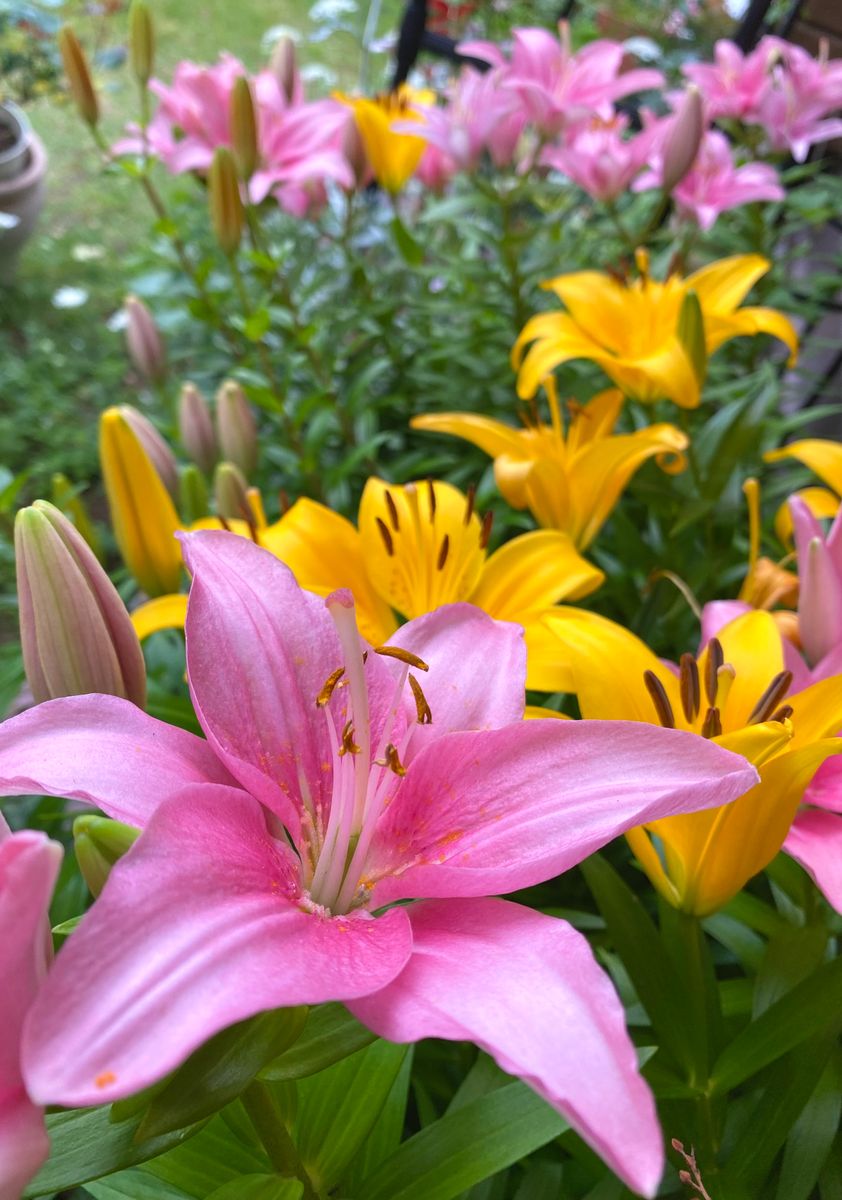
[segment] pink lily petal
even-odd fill
[[[432,712],[432,725],[417,728],[416,733],[436,737],[453,731],[498,728],[521,720],[523,716],[526,669],[526,653],[522,627],[495,620],[473,605],[460,603],[445,606],[406,623],[390,638],[390,643],[415,653],[429,665],[429,672],[415,672]],[[427,741],[419,738],[419,747]]]
[[[701,621],[701,634],[700,649],[704,648],[712,637],[716,636],[723,627],[740,616],[752,610],[752,606],[745,602],[737,600],[711,601],[703,606]]]
[[[828,901],[838,912],[842,913],[842,814],[814,809],[800,812],[790,829],[783,847],[786,852],[804,867]]]
[[[325,718],[314,702],[328,678],[344,662],[339,640],[323,599],[300,589],[291,571],[272,554],[243,538],[223,531],[205,531],[182,536],[185,560],[193,576],[186,625],[188,675],[197,715],[212,747],[241,785],[279,816],[295,839],[299,836],[302,792],[308,792],[315,809],[329,810],[332,779],[322,766],[332,760]],[[370,654],[366,669],[375,739],[394,691],[394,675],[379,656]],[[340,712],[336,728],[341,729],[345,718]]]
[[[411,763],[401,787],[377,828],[368,865],[370,878],[378,881],[372,906],[400,898],[490,895],[530,886],[562,873],[626,830],[659,817],[721,805],[737,798],[757,781],[757,773],[745,760],[694,734],[629,722],[537,720],[487,732],[449,734],[424,749]]]
[[[0,724],[0,795],[48,794],[86,801],[116,819],[142,827],[158,805],[191,783],[231,784],[235,782],[203,739],[148,716],[128,701],[111,696],[89,695],[54,700],[40,705]]]
[[[609,980],[596,963],[586,940],[567,923],[502,900],[479,899],[456,903],[445,901],[423,902],[408,909],[413,935],[413,952],[404,970],[381,991],[348,1005],[358,1018],[388,1040],[407,1043],[425,1037],[475,1041],[509,1073],[519,1076],[560,1112],[635,1192],[654,1197],[664,1167],[663,1143],[652,1097],[637,1068],[636,1055],[625,1028],[622,1006]]]
[[[33,830],[9,835],[4,821],[0,839],[0,928],[3,932],[0,947],[0,1162],[0,1200],[15,1200],[50,1152],[41,1111],[29,1099],[23,1087],[20,1060],[20,1039],[23,1022],[45,974],[51,952],[47,910],[62,856],[61,847]]]
[[[805,792],[804,803],[842,814],[842,759],[835,757],[831,757],[824,762],[818,770]]]
[[[333,918],[307,904],[298,891],[296,859],[283,843],[269,836],[263,810],[257,802],[234,789],[206,786],[188,788],[174,801],[161,806],[132,850],[114,869],[100,898],[60,953],[27,1021],[23,1047],[24,1077],[33,1099],[73,1106],[102,1103],[131,1094],[163,1076],[216,1031],[265,1009],[354,998],[384,986],[403,968],[411,950],[411,931],[405,910],[395,909],[376,920],[364,912]]]

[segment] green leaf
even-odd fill
[[[529,1154],[559,1135],[567,1127],[563,1117],[518,1080],[477,1099],[435,1121],[407,1141],[371,1175],[359,1192],[367,1200],[452,1200],[464,1191]]]
[[[821,967],[775,1002],[756,1020],[746,1027],[722,1053],[714,1066],[711,1083],[714,1094],[727,1092],[816,1033],[826,1029],[842,1028],[842,959],[837,959]]]
[[[364,1026],[340,1003],[330,1003],[311,1008],[301,1034],[291,1048],[261,1071],[260,1078],[266,1081],[276,1081],[296,1079],[315,1074],[376,1041],[376,1035]]]
[[[376,1124],[343,1176],[343,1189],[349,1196],[362,1196],[361,1184],[387,1158],[399,1148],[405,1124],[413,1058],[414,1047],[410,1045],[400,1070],[386,1099]]]
[[[271,320],[269,310],[261,307],[250,314],[243,325],[243,332],[246,338],[255,343],[260,342],[268,331],[270,327]]]
[[[66,1190],[128,1166],[133,1166],[161,1154],[196,1134],[198,1126],[139,1142],[135,1140],[139,1124],[137,1119],[116,1124],[111,1122],[109,1107],[61,1112],[47,1116],[46,1122],[51,1144],[50,1158],[24,1192],[24,1198]]]
[[[842,1114],[842,1057],[837,1049],[827,1066],[817,1087],[789,1134],[780,1173],[775,1200],[807,1200],[821,1173],[837,1135]]]
[[[375,1125],[396,1080],[408,1051],[406,1046],[378,1040],[371,1045],[320,1073],[300,1082],[298,1090],[298,1110],[294,1136],[300,1156],[313,1180],[326,1190],[333,1187]]]
[[[395,216],[390,224],[395,240],[396,245],[405,262],[409,265],[415,267],[420,266],[424,260],[424,249],[412,236],[398,216]]]
[[[131,1169],[117,1173],[103,1180],[88,1182],[85,1186],[85,1191],[96,1200],[191,1200],[189,1194],[149,1175],[142,1169]]]
[[[300,1200],[303,1193],[303,1185],[299,1180],[283,1179],[276,1175],[252,1175],[241,1177],[223,1186],[210,1194],[206,1200]]]
[[[147,1172],[184,1191],[191,1197],[201,1200],[214,1190],[226,1183],[244,1176],[267,1173],[271,1168],[262,1147],[245,1139],[252,1136],[251,1126],[245,1115],[237,1124],[237,1133],[232,1128],[231,1115],[243,1115],[240,1101],[235,1101],[224,1113],[214,1118],[190,1141],[149,1162],[145,1168]]]
[[[827,946],[828,934],[825,928],[813,925],[805,928],[786,926],[769,942],[756,979],[753,1007],[753,1015],[756,1019],[778,999],[817,968],[824,959]]]
[[[210,1116],[238,1097],[266,1064],[293,1044],[304,1026],[308,1009],[300,1007],[266,1012],[221,1031],[192,1055],[174,1074],[163,1090],[152,1099],[139,1130],[139,1137],[153,1137]]]

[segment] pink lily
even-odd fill
[[[512,91],[501,86],[500,71],[491,71],[484,74],[470,68],[464,68],[446,105],[425,108],[423,125],[407,122],[394,124],[395,130],[417,134],[438,150],[445,161],[453,164],[452,172],[476,170],[485,151],[496,165],[501,168],[511,165],[525,122],[525,115]]]
[[[704,134],[698,154],[692,167],[676,186],[672,194],[681,213],[692,218],[705,232],[711,228],[721,213],[752,201],[784,199],[785,193],[772,166],[760,163],[749,163],[736,167],[728,140],[720,131],[711,130]],[[652,169],[640,177],[634,185],[634,191],[642,191],[661,186],[662,162],[656,161]]]
[[[0,814],[0,1026],[3,1035],[0,1044],[0,1200],[15,1200],[49,1154],[49,1145],[41,1108],[30,1100],[24,1088],[20,1060],[21,1033],[25,1018],[46,973],[52,950],[47,910],[62,856],[61,846],[37,832],[27,830],[13,835]]]
[[[652,125],[631,138],[622,137],[628,126],[628,119],[619,113],[606,122],[596,119],[589,125],[574,132],[560,144],[545,147],[540,156],[540,162],[557,170],[571,179],[594,199],[603,202],[611,202],[626,190],[644,166],[651,151],[656,130]]]
[[[234,535],[210,531],[182,537],[192,581],[186,627],[188,671],[194,704],[207,741],[163,724],[115,697],[79,697],[47,703],[0,726],[0,790],[9,793],[40,791],[85,799],[145,829],[61,954],[28,1023],[23,1056],[27,1086],[36,1101],[76,1105],[106,1102],[135,1092],[168,1072],[215,1031],[267,1008],[340,999],[377,1033],[402,1042],[429,1036],[474,1040],[555,1106],[633,1189],[653,1197],[663,1167],[663,1148],[651,1096],[639,1075],[618,999],[582,937],[566,923],[489,895],[519,889],[558,875],[631,826],[665,815],[728,803],[756,781],[746,761],[692,734],[618,722],[523,721],[525,658],[522,631],[463,604],[445,607],[401,627],[388,647],[372,653],[360,639],[349,591],[321,599],[299,589],[291,573],[270,553]]]
[[[563,21],[559,26],[559,39],[540,28],[514,28],[511,58],[508,62],[495,45],[483,42],[468,42],[460,45],[460,50],[504,69],[501,74],[502,84],[516,91],[528,118],[543,135],[556,136],[561,130],[596,115],[606,120],[611,119],[613,102],[634,92],[663,86],[664,77],[657,69],[641,68],[621,73],[626,51],[621,43],[605,40],[592,41],[576,53],[571,52],[568,26]]]
[[[761,40],[757,47],[747,55],[732,41],[723,38],[715,43],[714,63],[690,63],[682,67],[683,74],[698,86],[703,95],[708,116],[712,119],[733,117],[746,121],[754,121],[761,101],[769,87],[771,67],[779,57],[781,44],[778,39],[768,37]]]
[[[769,145],[776,150],[788,149],[797,163],[805,160],[812,145],[842,135],[842,119],[827,117],[842,105],[842,60],[826,60],[827,44],[818,60],[801,48],[787,43],[781,43],[781,62],[773,71],[771,84],[759,99],[754,120],[763,126]]]

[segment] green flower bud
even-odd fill
[[[218,457],[218,451],[209,407],[204,396],[198,388],[190,382],[183,384],[179,400],[178,421],[181,442],[190,457],[206,475],[211,472]]]
[[[259,153],[256,116],[250,84],[244,76],[240,76],[235,80],[230,99],[230,124],[233,153],[240,176],[244,181],[250,179],[259,162]]]
[[[248,478],[252,475],[257,464],[258,448],[256,422],[250,405],[240,385],[232,381],[225,381],[218,390],[216,397],[216,424],[219,446],[224,459],[237,465]]]
[[[155,36],[151,14],[145,0],[133,0],[129,12],[129,56],[131,69],[138,82],[145,87],[154,71]]]
[[[244,222],[244,210],[240,192],[240,185],[233,156],[226,147],[218,147],[215,152],[208,179],[209,202],[212,225],[218,243],[225,254],[231,256],[237,251],[241,240]]]
[[[73,825],[74,848],[80,871],[94,898],[99,896],[115,863],[129,850],[140,835],[140,830],[117,821],[91,814],[86,814],[76,818]]]

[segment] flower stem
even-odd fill
[[[300,1157],[284,1121],[279,1105],[267,1084],[254,1080],[241,1096],[242,1103],[252,1125],[274,1169],[279,1175],[298,1179],[303,1185],[303,1200],[319,1200],[319,1195]]]

